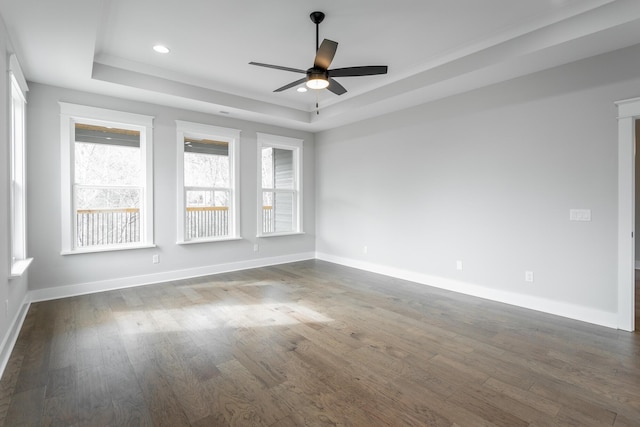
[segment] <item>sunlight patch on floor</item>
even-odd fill
[[[176,309],[153,309],[124,311],[113,313],[124,334],[154,333],[161,332],[210,330],[218,328],[239,328],[285,326],[306,323],[328,323],[334,320],[315,310],[295,302],[283,303],[220,305],[195,306]]]

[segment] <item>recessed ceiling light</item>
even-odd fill
[[[300,87],[296,90],[301,93],[307,92],[307,88],[303,86],[301,87]]]
[[[158,45],[153,46],[153,50],[159,53],[165,54],[170,52],[170,51],[166,46],[158,44]]]

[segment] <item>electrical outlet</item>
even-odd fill
[[[366,244],[363,248],[363,254],[366,255],[368,254],[368,247]]]
[[[463,264],[462,260],[457,260],[456,263],[456,270],[461,271],[463,270]]]
[[[528,282],[534,282],[534,273],[531,271],[525,271],[525,281]]]
[[[159,263],[159,256],[158,254],[154,254],[152,258],[152,263],[155,264]]]
[[[259,250],[259,245],[258,243],[254,243],[253,247],[253,251],[256,252],[260,251]]]

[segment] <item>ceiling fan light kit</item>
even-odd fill
[[[274,92],[280,92],[304,83],[308,88],[317,90],[326,88],[333,93],[340,96],[348,91],[332,77],[349,77],[387,74],[388,66],[365,66],[349,67],[331,70],[329,67],[335,55],[339,43],[325,38],[319,45],[319,24],[325,19],[325,13],[318,11],[310,13],[310,19],[316,26],[316,54],[313,67],[306,70],[262,63],[254,62],[248,64],[269,68],[298,73],[303,73],[307,76],[274,90]]]
[[[328,77],[326,72],[321,70],[316,70],[311,69],[307,73],[308,78],[306,82],[306,86],[311,89],[323,89],[329,87],[329,82]]]

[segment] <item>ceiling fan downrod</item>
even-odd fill
[[[323,21],[325,17],[324,13],[319,11],[315,11],[310,14],[310,18],[312,22],[316,25],[316,53],[319,49],[319,24]]]

